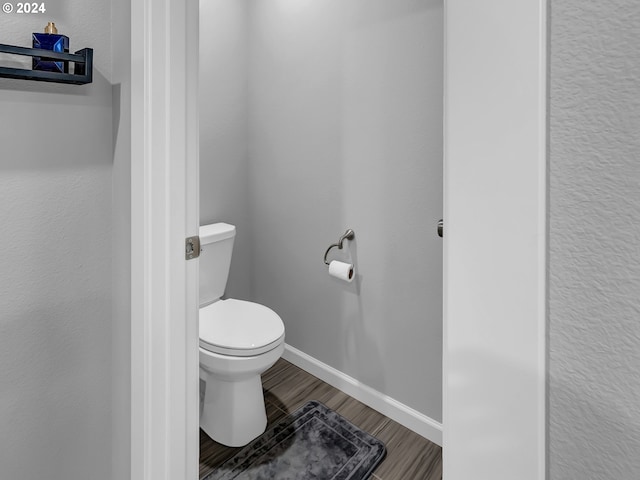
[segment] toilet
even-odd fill
[[[221,299],[226,287],[235,235],[235,226],[224,223],[216,223],[200,227],[199,233],[201,245],[199,287],[200,298],[199,321],[199,350],[200,378],[204,383],[204,397],[202,401],[200,415],[200,427],[216,442],[233,447],[244,446],[264,432],[267,421],[261,378],[261,374],[275,363],[284,351],[284,324],[278,315],[266,306],[251,302],[233,299]]]

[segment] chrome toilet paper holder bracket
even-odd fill
[[[345,233],[339,238],[338,242],[330,245],[327,249],[324,255],[324,262],[327,266],[331,263],[327,261],[327,257],[330,251],[334,248],[342,249],[344,240],[353,240],[355,236],[355,232],[351,229],[347,229]]]

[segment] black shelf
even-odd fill
[[[46,60],[60,60],[74,62],[74,73],[65,73],[51,72],[36,70],[0,67],[0,77],[59,83],[82,85],[92,82],[93,58],[93,49],[87,48],[78,51],[74,54],[54,52],[48,50],[22,47],[0,44],[0,53],[6,53],[34,57],[39,57]]]

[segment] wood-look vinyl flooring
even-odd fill
[[[281,359],[262,375],[262,379],[268,420],[268,427],[287,414],[296,410],[310,400],[320,401],[356,425],[384,442],[387,448],[387,456],[375,471],[371,478],[377,480],[442,480],[442,448],[429,441],[287,361]],[[214,442],[201,429],[200,434],[200,478],[203,478],[215,468],[234,455],[241,448],[230,448]]]

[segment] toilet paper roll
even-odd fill
[[[354,265],[334,260],[330,262],[328,271],[330,275],[341,280],[348,282],[352,282],[354,277]]]

